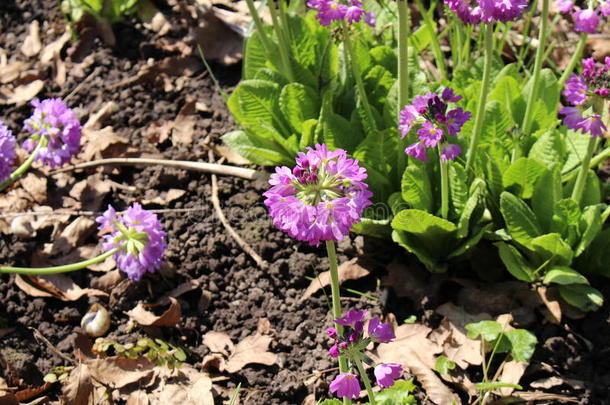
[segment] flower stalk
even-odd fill
[[[38,268],[15,267],[9,266],[0,266],[0,273],[6,273],[28,275],[45,275],[56,274],[80,270],[92,265],[102,262],[120,250],[123,246],[119,246],[93,258],[83,261],[75,263],[64,265],[50,267]]]
[[[7,187],[19,178],[29,169],[36,158],[40,149],[46,146],[48,142],[48,137],[41,137],[35,148],[31,153],[29,157],[16,169],[10,174],[9,178],[0,184],[0,191],[4,190]]]
[[[469,176],[470,176],[482,132],[486,103],[491,81],[491,68],[493,53],[493,37],[494,29],[493,24],[485,24],[484,67],[482,82],[479,97],[475,120],[474,129],[470,142],[465,169]]]
[[[580,204],[586,181],[588,174],[590,162],[592,158],[593,153],[597,145],[598,141],[598,137],[590,137],[588,142],[587,149],[582,161],[571,196],[571,198]]]
[[[398,93],[398,120],[400,120],[400,112],[407,104],[409,100],[409,59],[408,46],[410,30],[410,19],[409,6],[406,0],[398,0],[398,20],[399,24],[398,35],[398,80],[399,84]],[[407,159],[403,151],[406,148],[408,140],[403,140],[400,147],[397,151],[397,179],[399,182],[406,167]]]
[[[338,265],[336,253],[336,249],[334,241],[326,241],[326,247],[329,261],[331,280],[331,288],[332,306],[333,318],[336,319],[341,317],[342,313],[340,297],[340,287],[338,271]],[[338,359],[339,361],[339,369],[341,373],[347,372],[348,368],[347,364],[347,360],[344,355],[340,355]],[[337,324],[337,330],[339,334],[343,334],[343,326]]]
[[[437,146],[440,167],[441,187],[441,216],[444,220],[448,218],[449,204],[449,198],[448,175],[448,162],[443,158],[441,145],[439,143]]]
[[[290,82],[294,82],[295,78],[294,74],[290,60],[290,45],[289,40],[285,34],[285,28],[281,22],[274,4],[273,5],[273,1],[269,6],[269,8],[273,24],[278,38],[280,58],[281,58],[283,69],[286,76]]]
[[[434,29],[435,25],[430,14],[430,11],[426,9],[426,8],[421,0],[415,0],[420,13],[422,16],[431,39],[431,44],[433,52],[435,57],[436,65],[440,73],[440,77],[441,81],[447,80],[447,69],[445,63],[444,56],[440,47],[439,38]]]
[[[542,0],[542,4],[541,25],[539,29],[539,45],[536,51],[535,61],[532,82],[532,87],[528,97],[526,109],[522,125],[523,132],[526,136],[530,134],[533,121],[533,117],[534,105],[538,98],[540,83],[540,78],[545,52],[544,53],[548,28],[549,6],[549,0]]]
[[[585,47],[588,36],[586,33],[582,33],[576,48],[568,64],[562,74],[558,82],[559,87],[561,88],[570,75],[574,70],[581,57]]]
[[[246,0],[247,5],[251,16],[253,20],[257,30],[259,33],[263,47],[264,47],[267,54],[271,54],[271,48],[270,41],[264,29],[264,25],[260,16],[252,0]]]
[[[369,400],[369,405],[376,405],[375,395],[372,389],[372,386],[365,369],[364,368],[362,361],[358,356],[353,356],[352,360],[356,366],[364,384],[366,389]]]

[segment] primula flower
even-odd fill
[[[340,353],[340,350],[337,344],[334,344],[328,351],[329,355],[334,358],[335,358],[339,357]]]
[[[390,324],[380,322],[379,318],[372,318],[369,323],[368,328],[368,333],[371,338],[381,343],[387,343],[394,339],[395,335]]]
[[[403,371],[402,366],[398,364],[389,363],[387,364],[380,364],[375,367],[374,372],[377,382],[380,387],[385,388],[389,387],[393,385],[395,380],[399,378]]]
[[[118,215],[112,206],[108,207],[104,214],[97,218],[98,228],[101,232],[110,232],[103,236],[104,241],[103,246],[106,251],[121,247],[113,256],[118,268],[125,273],[130,279],[138,281],[147,273],[152,273],[162,265],[164,253],[167,246],[164,241],[165,233],[162,229],[162,226],[156,215],[143,209],[140,204],[135,203],[122,215]]]
[[[593,9],[576,10],[572,15],[574,20],[574,27],[575,31],[593,34],[597,32],[597,27],[601,21],[601,19]]]
[[[358,397],[360,393],[361,388],[357,377],[355,374],[347,373],[341,373],[331,382],[330,387],[330,393],[336,393],[336,397],[343,398],[354,399]]]
[[[346,314],[341,318],[335,319],[334,323],[344,326],[353,326],[363,321],[367,311],[352,310],[348,310]]]
[[[605,2],[601,3],[598,9],[601,14],[606,17],[610,16],[610,0],[606,0]]]
[[[322,241],[340,241],[348,234],[351,227],[359,221],[365,208],[371,204],[370,199],[372,195],[364,181],[367,177],[366,170],[359,165],[357,160],[347,158],[347,153],[343,150],[330,151],[326,145],[317,144],[314,148],[308,148],[306,153],[300,152],[296,160],[297,166],[291,170],[287,167],[278,167],[270,179],[271,189],[263,194],[266,198],[264,202],[268,207],[275,226],[297,239],[317,246]]]
[[[563,13],[569,13],[574,7],[574,0],[557,0],[556,2],[556,6],[562,14]]]
[[[69,161],[71,157],[77,153],[79,149],[81,134],[81,125],[76,115],[62,100],[58,99],[46,99],[42,101],[35,99],[31,103],[35,108],[33,115],[24,122],[24,128],[32,134],[24,143],[23,147],[29,152],[35,149],[39,142],[46,138],[46,145],[40,148],[36,156],[36,160],[40,161],[44,164],[54,167],[60,166]]]
[[[308,0],[307,6],[317,11],[316,17],[322,26],[329,26],[334,21],[346,20],[348,24],[361,21],[361,20],[364,15],[364,22],[373,27],[375,24],[375,13],[365,11],[361,0],[349,0],[348,4],[344,4],[338,1],[328,0]]]
[[[517,19],[524,11],[528,5],[527,0],[478,0],[474,1],[470,0],[445,0],[445,4],[465,23],[475,25],[481,22],[487,23],[491,23],[495,21],[504,22],[508,22]]]
[[[471,113],[459,108],[448,110],[447,102],[458,102],[462,97],[455,94],[451,88],[445,88],[440,97],[435,93],[428,93],[424,95],[419,95],[414,98],[412,104],[405,106],[400,113],[399,128],[403,138],[413,129],[417,128],[418,141],[408,146],[405,150],[406,154],[421,161],[427,162],[427,148],[435,148],[440,142],[443,147],[440,158],[444,161],[456,159],[461,150],[459,146],[446,143],[447,136],[455,136],[460,132],[462,127],[471,117]]]
[[[572,74],[566,82],[566,86],[562,94],[563,94],[567,102],[574,106],[563,107],[558,113],[563,116],[563,124],[569,128],[575,130],[580,130],[584,133],[590,133],[592,137],[603,136],[603,132],[606,128],[600,116],[602,111],[595,111],[605,104],[605,100],[610,100],[610,57],[607,56],[603,64],[597,64],[593,58],[584,59],[582,62],[583,66],[583,71],[581,75]],[[594,107],[594,114],[584,117],[582,112],[590,106]]]
[[[9,178],[9,177],[12,172],[11,168],[17,156],[16,153],[16,141],[10,129],[4,125],[2,121],[0,121],[0,182],[2,182]]]

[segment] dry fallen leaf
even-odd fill
[[[242,58],[243,46],[243,40],[241,36],[227,25],[224,21],[217,17],[213,9],[208,11],[199,16],[199,25],[190,28],[189,36],[191,41],[195,44],[200,46],[205,56],[209,60],[215,60],[225,65],[230,65],[238,62]]]
[[[32,200],[40,204],[44,204],[47,199],[47,177],[39,173],[35,172],[28,172],[25,176],[20,179],[21,186],[29,193],[32,198]]]
[[[158,301],[157,299],[157,304],[162,305],[168,305],[170,302],[169,298],[176,298],[184,294],[197,289],[200,287],[200,282],[197,280],[190,280],[182,283],[165,294]]]
[[[541,286],[536,289],[536,291],[544,304],[546,311],[544,311],[545,318],[555,325],[559,325],[561,323],[562,315],[561,306],[557,289],[552,287],[548,288],[543,286]]]
[[[98,383],[113,388],[120,388],[130,384],[150,378],[154,374],[155,363],[143,357],[132,359],[114,356],[101,359],[90,359],[84,362],[88,367],[93,378],[94,384]]]
[[[174,297],[169,297],[170,305],[169,307],[162,315],[158,316],[145,309],[145,304],[140,303],[133,309],[127,312],[127,315],[139,324],[145,326],[175,326],[181,319],[181,307],[178,301]]]
[[[235,165],[247,165],[252,163],[249,160],[243,157],[234,150],[227,145],[214,145],[213,149],[214,149],[215,153],[225,158],[228,163]]]
[[[18,78],[19,78],[20,74],[26,70],[30,66],[26,62],[18,61],[14,61],[16,62],[9,63],[5,65],[0,65],[0,83],[6,84],[12,82]]]
[[[69,376],[62,386],[62,403],[66,405],[87,405],[94,402],[92,397],[93,393],[93,386],[89,369],[87,365],[83,364],[79,364],[71,371]]]
[[[360,265],[357,258],[354,258],[341,264],[338,269],[339,281],[341,283],[347,280],[353,280],[363,278],[370,274],[370,271]],[[330,275],[330,271],[325,271],[312,280],[300,299],[301,302],[307,299],[320,289],[330,285],[331,280]]]
[[[36,297],[54,297],[64,301],[76,301],[84,295],[97,296],[107,296],[108,294],[102,291],[90,288],[83,289],[74,283],[70,278],[63,274],[52,274],[54,275],[36,276],[27,276],[15,275],[15,284],[28,295]]]
[[[391,342],[379,346],[376,351],[376,356],[384,363],[404,363],[408,362],[407,356],[407,352],[411,350],[418,353],[421,362],[431,369],[435,368],[436,356],[444,351],[441,346],[429,339],[428,336],[432,331],[432,329],[422,324],[416,323],[411,324],[403,324],[394,330],[396,338]]]
[[[0,104],[18,104],[27,102],[33,99],[44,87],[44,80],[34,80],[32,82],[18,86],[12,89],[6,88],[0,88]]]
[[[118,135],[113,131],[112,127],[107,126],[99,130],[89,128],[82,131],[82,151],[78,158],[79,161],[87,161],[104,158],[117,157],[124,150],[129,143],[128,139]]]
[[[193,140],[193,136],[194,128],[197,118],[196,110],[195,109],[196,101],[189,101],[180,110],[175,120],[172,135],[172,143],[175,145],[190,145]]]
[[[132,391],[129,395],[126,401],[126,405],[148,405],[149,403],[148,396],[146,392],[142,390],[135,390],[137,391]]]
[[[180,198],[186,194],[186,191],[181,189],[175,189],[171,188],[167,192],[163,192],[159,195],[154,198],[149,200],[147,199],[142,200],[142,204],[146,205],[153,204],[157,204],[163,206],[167,206],[171,202],[176,200]]]
[[[60,235],[54,239],[50,254],[53,256],[60,254],[66,254],[83,243],[86,239],[88,237],[94,233],[97,225],[95,221],[88,217],[78,217],[64,228]]]
[[[471,365],[479,365],[482,363],[481,346],[481,341],[469,339],[465,334],[448,319],[444,318],[438,328],[430,334],[429,338],[436,343],[442,346],[444,355],[457,364],[460,368],[465,370]]]
[[[513,360],[504,363],[503,367],[502,372],[498,380],[504,383],[518,384],[525,371],[529,364],[525,362],[520,362]],[[511,394],[514,390],[514,388],[505,387],[499,389],[498,392],[503,396],[507,396]]]
[[[225,356],[229,356],[235,349],[234,345],[230,338],[227,334],[219,332],[212,331],[205,334],[203,338],[203,343],[210,351],[224,354]]]
[[[30,57],[37,55],[40,51],[42,47],[40,36],[40,26],[38,20],[33,20],[30,24],[27,35],[21,47],[21,51],[25,56]]]
[[[219,369],[222,372],[234,373],[242,369],[245,365],[254,363],[257,364],[272,365],[276,363],[277,359],[277,354],[268,352],[269,345],[273,339],[269,336],[257,333],[247,337],[233,347],[233,344],[227,334],[216,332],[209,332],[204,338],[204,343],[214,353],[206,356],[203,360],[204,368],[214,367]],[[226,360],[227,353],[231,353]]]
[[[68,28],[65,33],[54,41],[45,46],[42,50],[40,56],[40,61],[44,64],[51,62],[55,57],[60,55],[61,51],[65,45],[70,39],[71,35],[69,28]],[[67,24],[66,27],[70,27]]]

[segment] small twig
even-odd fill
[[[100,211],[66,210],[58,210],[56,211],[43,211],[9,212],[0,214],[0,218],[8,218],[28,215],[29,216],[61,216],[65,215],[78,216],[98,216],[104,213]],[[167,209],[159,209],[148,210],[146,211],[159,214],[184,213],[188,213],[205,210],[202,208],[169,208]],[[116,213],[122,214],[126,211],[120,211]]]
[[[90,74],[82,81],[65,97],[64,97],[63,101],[66,102],[72,97],[80,91],[82,87],[86,84],[89,84],[89,81],[95,77],[99,72],[100,71],[100,67],[96,67],[91,74]]]
[[[315,372],[302,377],[300,378],[303,379],[307,379],[312,377],[317,376],[328,373],[334,372],[339,370],[339,368],[337,367],[332,367],[334,368],[324,369],[326,370],[315,371]]]
[[[29,327],[30,330],[32,330],[34,336],[38,341],[43,343],[55,354],[69,363],[73,364],[77,364],[75,360],[70,358],[57,349],[47,338],[42,335],[42,333],[35,328]]]
[[[145,158],[110,158],[106,159],[101,159],[69,166],[51,172],[50,174],[56,174],[81,169],[105,165],[156,165],[203,172],[240,177],[249,180],[262,179],[267,177],[266,173],[255,170],[233,166],[202,162],[185,161]]]
[[[211,198],[216,213],[220,221],[227,231],[233,238],[240,248],[248,254],[257,264],[261,269],[266,270],[269,266],[267,262],[259,256],[249,244],[243,240],[231,226],[225,216],[221,208],[218,193],[218,182],[216,174],[212,174],[211,178],[212,184],[212,193]],[[213,153],[210,149],[208,152],[210,160],[213,160]]]

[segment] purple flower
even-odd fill
[[[516,19],[524,12],[528,5],[527,0],[478,0],[474,1],[468,0],[445,0],[445,4],[447,4],[448,8],[457,14],[458,18],[462,19],[464,23],[476,25],[480,22],[491,23],[495,21],[508,22]]]
[[[573,105],[578,105],[582,104],[586,101],[587,97],[588,87],[583,77],[579,75],[571,74],[569,78],[565,84],[566,87],[562,93],[566,98],[569,103]]]
[[[421,118],[420,114],[413,105],[406,105],[404,109],[400,111],[399,126],[399,130],[403,138],[408,134],[415,125],[417,125]]]
[[[375,13],[366,13],[363,8],[361,0],[349,0],[347,5],[338,1],[326,0],[308,0],[307,6],[318,11],[316,17],[322,26],[329,26],[331,22],[335,21],[346,20],[348,24],[361,21],[363,16],[366,23],[372,26],[375,25]]]
[[[573,10],[574,4],[574,0],[557,0],[556,2],[556,6],[562,14],[563,13],[568,13]]]
[[[601,20],[600,18],[593,9],[577,10],[572,14],[574,21],[574,29],[579,32],[589,33],[593,34],[597,32],[597,27]]]
[[[337,344],[334,344],[328,351],[329,355],[334,358],[336,358],[340,356],[340,350]]]
[[[46,99],[42,101],[35,99],[31,103],[35,108],[33,115],[24,122],[24,128],[32,134],[24,143],[23,147],[29,152],[35,149],[38,143],[44,138],[47,144],[39,149],[36,159],[44,164],[54,167],[60,166],[69,161],[79,150],[81,134],[81,128],[80,123],[76,115],[62,100],[58,99]]]
[[[427,154],[427,148],[420,142],[416,142],[416,143],[409,145],[405,150],[406,154],[423,162],[427,162],[428,161]]]
[[[367,311],[352,310],[348,310],[345,315],[341,318],[335,319],[334,323],[344,326],[352,326],[358,323],[363,321]]]
[[[119,216],[111,205],[107,211],[96,219],[100,232],[108,232],[103,237],[103,246],[106,251],[119,247],[119,249],[113,256],[118,268],[125,273],[131,280],[139,281],[145,273],[152,273],[162,265],[164,253],[167,246],[164,241],[165,233],[162,229],[162,226],[156,215],[143,209],[140,204],[134,203],[124,214]]]
[[[360,393],[360,385],[356,375],[349,373],[341,373],[331,382],[330,387],[330,393],[336,393],[336,397],[343,398],[354,399],[358,397]]]
[[[368,328],[368,333],[370,337],[379,342],[383,343],[387,343],[394,339],[395,335],[390,324],[386,323],[381,323],[379,318],[372,318],[369,323]]]
[[[437,128],[429,121],[425,121],[422,126],[422,128],[417,131],[418,136],[420,140],[427,147],[432,147],[430,148],[436,147],[437,143],[441,140],[443,135],[443,131]]]
[[[457,108],[448,112],[446,121],[447,131],[449,135],[455,135],[460,132],[462,127],[467,121],[471,119],[472,113],[465,111],[461,108]]]
[[[610,16],[610,0],[606,0],[605,2],[601,3],[598,9],[601,14],[606,17]]]
[[[263,194],[266,198],[264,202],[269,208],[269,212],[275,226],[288,233],[291,237],[317,246],[322,241],[341,241],[349,232],[351,227],[359,221],[365,208],[371,204],[370,199],[372,195],[364,181],[367,177],[366,169],[360,167],[357,160],[347,158],[345,150],[330,151],[326,145],[317,144],[314,149],[309,147],[305,153],[301,152],[296,159],[297,166],[291,171],[288,167],[278,167],[270,179],[271,189]]]
[[[459,145],[455,144],[448,144],[442,148],[441,155],[440,157],[442,162],[445,162],[449,160],[453,160],[461,153],[461,149]]]
[[[443,91],[441,97],[444,101],[449,102],[456,102],[460,101],[463,97],[455,94],[452,88],[446,87]]]
[[[331,339],[337,339],[338,337],[338,331],[334,328],[326,328],[327,336]]]
[[[403,371],[401,365],[397,364],[387,363],[389,364],[380,364],[375,367],[374,372],[377,382],[380,387],[385,388],[389,387],[393,385],[395,380],[399,378]]]
[[[366,12],[364,18],[365,23],[374,28],[376,25],[376,14],[373,12]]]
[[[9,178],[12,171],[12,166],[17,156],[16,153],[16,141],[10,129],[4,125],[4,123],[0,120],[0,182],[2,182]]]
[[[347,8],[347,10],[345,16],[346,19],[349,24],[356,22],[358,22],[361,20],[362,16],[365,12],[360,6],[351,6]]]
[[[582,131],[584,133],[590,133],[592,137],[603,137],[603,132],[607,130],[606,126],[604,124],[600,115],[594,114],[581,120],[578,126]]]
[[[564,107],[559,110],[559,114],[564,116],[562,123],[567,126],[569,129],[576,130],[580,128],[580,124],[583,119],[577,107]]]

